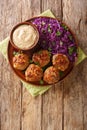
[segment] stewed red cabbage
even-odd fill
[[[45,17],[38,17],[36,18],[32,21],[34,25],[35,24],[37,27],[39,32],[40,38],[38,43],[42,49],[46,49],[50,51],[52,54],[61,53],[67,55],[67,56],[71,62],[74,62],[75,60],[76,55],[77,57],[77,46],[75,42],[75,40],[72,34],[67,26],[56,19]]]

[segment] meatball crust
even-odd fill
[[[16,69],[21,70],[25,70],[29,64],[29,58],[26,54],[20,53],[22,54],[18,54],[13,57],[13,67]]]
[[[26,80],[31,82],[40,81],[43,75],[43,71],[42,68],[37,65],[33,64],[30,64],[28,68],[27,68],[25,72],[25,76]]]
[[[69,64],[69,60],[67,56],[63,54],[55,54],[54,56],[53,54],[52,61],[53,65],[59,70],[64,71],[68,68]]]
[[[55,67],[51,66],[49,67],[45,70],[43,80],[49,84],[53,84],[57,82],[58,82],[59,78],[59,72]]]
[[[38,64],[39,66],[43,67],[47,65],[50,61],[50,56],[49,51],[45,50],[41,50],[41,51],[34,53],[32,59],[33,62]]]

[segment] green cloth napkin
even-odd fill
[[[47,91],[47,90],[51,88],[52,85],[44,86],[45,87],[40,86],[36,87],[35,85],[25,83],[25,82],[21,80],[21,81],[25,87],[30,93],[33,97],[34,96],[40,95]],[[0,51],[4,56],[7,60],[7,50],[9,38],[8,36],[6,39],[1,42],[0,43]],[[78,51],[78,59],[76,63],[76,65],[83,61],[86,57],[87,59],[87,57],[81,48],[79,46]],[[49,10],[47,10],[41,14],[39,15],[42,16],[47,16],[55,18],[55,17],[52,12],[48,9]]]

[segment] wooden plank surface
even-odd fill
[[[10,67],[2,55],[1,53],[0,56],[0,109],[0,130],[87,130],[87,62],[86,60],[75,68],[74,69],[70,75],[63,81],[54,86],[47,92],[42,96],[39,96],[35,98],[32,97],[29,93],[23,86],[20,81],[11,70]],[[9,34],[12,27],[19,22],[24,21],[33,16],[35,16],[39,14],[47,9],[51,9],[56,16],[67,23],[72,29],[76,35],[78,39],[80,46],[85,50],[83,51],[87,52],[87,0],[72,0],[36,0],[14,0],[4,0],[0,0],[0,40],[4,39]]]
[[[65,81],[64,84],[64,130],[87,130],[87,100],[86,102],[87,94],[87,65],[87,61],[84,61],[84,62],[77,66]],[[82,0],[63,0],[63,20],[71,27],[75,34],[78,39],[78,41],[80,45],[84,50],[86,53],[87,49],[87,22],[86,24],[87,18],[87,1],[85,0],[82,1]]]
[[[0,130],[20,130],[21,124],[21,84],[19,80],[13,73],[9,65],[2,55],[0,53]],[[15,3],[14,0],[0,0],[0,40],[4,39],[7,35],[9,35],[11,29],[13,25],[14,25],[21,21],[21,17],[20,13],[21,5],[20,0],[15,0]],[[17,3],[19,4],[16,4]]]

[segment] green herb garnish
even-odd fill
[[[59,71],[60,78],[61,77],[62,77],[64,73],[62,72],[64,71]]]
[[[72,55],[75,50],[76,52],[76,47],[74,45],[73,47],[69,47],[68,49],[69,55]]]
[[[58,30],[56,33],[57,36],[60,36],[61,34],[60,30],[59,32]]]
[[[45,81],[41,80],[39,81],[42,86],[44,83],[44,82]]]
[[[62,27],[66,30],[68,30],[68,27],[64,24],[62,24]]]
[[[71,41],[72,39],[72,35],[70,35],[68,36]]]
[[[43,51],[38,51],[38,54],[41,54],[42,52]]]
[[[43,66],[45,67],[42,67],[43,72],[46,70],[47,66]]]
[[[49,56],[51,56],[51,53],[49,51]]]
[[[39,62],[35,62],[35,64],[39,66],[41,64]]]
[[[15,50],[13,53],[14,57],[16,54]]]
[[[31,60],[29,60],[29,63],[33,63],[33,61]]]
[[[49,47],[48,50],[51,51],[53,50]]]
[[[48,28],[48,32],[51,33],[51,30],[49,26]]]
[[[20,54],[20,52],[18,52],[14,51],[13,54],[14,56]]]

